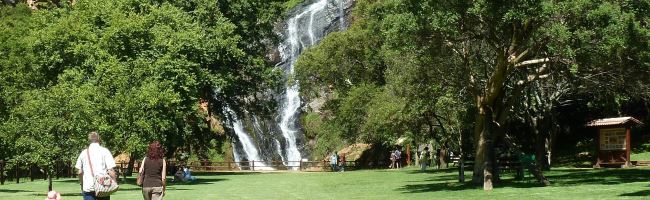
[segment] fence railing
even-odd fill
[[[268,171],[272,170],[277,171],[331,171],[329,161],[271,161],[267,162],[261,161],[222,162],[204,161],[191,161],[186,163],[170,160],[167,165],[169,174],[172,174],[183,164],[188,167],[194,172],[208,172],[231,171]],[[32,181],[36,179],[47,179],[47,171],[33,164],[29,164],[8,162],[0,162],[0,184],[4,184],[7,180],[19,183],[21,178],[28,178]],[[58,179],[61,177],[65,178],[76,177],[76,170],[72,161],[57,161],[53,167],[54,171],[52,177]],[[125,162],[116,163],[119,176],[124,179],[132,174],[127,174],[129,168],[129,164]],[[358,169],[361,163],[354,161],[345,161],[345,170],[351,170]],[[141,163],[140,159],[133,162],[133,167],[130,172],[137,173]]]
[[[46,179],[49,172],[45,169],[43,169],[34,164],[22,163],[8,162],[0,160],[0,184],[4,184],[6,180],[13,181],[20,183],[20,178],[28,178],[32,181],[36,179]],[[76,177],[76,170],[74,170],[74,164],[70,161],[56,161],[53,166],[51,166],[53,170],[52,177],[58,179],[61,177]]]
[[[330,166],[329,161],[253,161],[244,161],[236,162],[232,161],[228,162],[224,161],[223,162],[203,161],[192,161],[185,163],[174,161],[168,161],[168,168],[178,167],[182,165],[189,167],[192,171],[199,172],[237,171],[265,171],[272,170],[276,171],[281,170],[314,171],[326,171],[330,170]],[[345,161],[345,169],[355,169],[359,166],[356,161]],[[117,163],[121,170],[122,171],[128,171],[128,163]],[[133,171],[137,172],[139,169],[141,161],[136,161],[133,167]],[[171,169],[170,171],[175,171],[175,169]]]

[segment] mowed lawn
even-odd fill
[[[244,172],[228,173],[197,174],[198,181],[193,184],[169,184],[166,200],[222,199],[368,199],[394,200],[399,199],[597,199],[650,199],[650,168],[612,169],[586,169],[556,168],[546,174],[552,182],[552,187],[539,187],[533,180],[515,181],[507,178],[492,191],[487,192],[476,186],[458,183],[456,169],[442,170],[430,170],[423,173],[414,168],[397,170],[363,170],[340,173],[324,172],[278,172],[248,173]],[[14,199],[21,200],[41,200],[45,198],[47,182],[41,180],[32,182],[28,181],[20,184],[10,183],[0,186],[0,200]],[[54,181],[54,189],[63,193],[63,199],[80,199],[77,179],[63,179]],[[140,188],[132,184],[134,180],[129,178],[128,183],[122,183],[120,191],[111,197],[114,200],[142,199]]]

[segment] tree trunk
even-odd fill
[[[15,172],[16,182],[18,185],[20,177],[19,172],[20,171],[19,168],[20,170],[19,166],[19,162],[15,162],[16,166],[15,167]]]
[[[463,137],[464,131],[460,131],[459,138],[459,150],[458,154],[459,160],[459,182],[464,183],[465,179],[464,172],[464,159],[465,161],[464,154],[464,145],[463,147],[465,137]]]
[[[484,108],[483,110],[485,122],[483,126],[483,130],[481,136],[484,138],[480,138],[484,141],[485,148],[484,146],[484,161],[483,165],[484,171],[483,169],[484,174],[483,183],[483,190],[493,190],[493,180],[494,176],[493,172],[494,158],[494,153],[492,131],[492,113],[491,108]]]
[[[478,115],[475,128],[475,137],[478,141],[477,143],[475,164],[473,182],[483,183],[484,190],[492,190],[493,187],[494,147],[493,143],[495,138],[503,135],[502,127],[506,120],[509,107],[504,102],[507,76],[509,72],[508,56],[512,54],[505,52],[497,54],[495,70],[489,76],[484,88],[481,88],[481,92],[475,92],[476,105],[478,109]],[[497,135],[495,130],[499,130]]]
[[[29,165],[29,171],[30,181],[31,181],[33,182],[35,178],[34,177],[34,173],[33,171],[34,167],[33,165]]]
[[[483,187],[484,190],[492,190],[493,188],[493,177],[494,179],[493,171],[493,167],[494,163],[492,158],[493,156],[493,148],[491,148],[492,144],[492,140],[491,139],[487,139],[486,144],[487,145],[485,153],[486,158],[483,160],[485,160],[483,166],[484,170]]]
[[[125,172],[126,175],[131,176],[132,176],[134,165],[136,159],[135,158],[135,153],[131,153],[129,157],[130,157],[129,160],[127,168]]]
[[[4,185],[5,179],[4,173],[5,169],[5,162],[4,160],[0,160],[0,185]]]
[[[409,142],[406,146],[406,150],[407,156],[406,162],[407,166],[410,166],[411,164],[411,151],[410,144]]]
[[[57,161],[56,163],[55,161],[54,174],[56,178],[56,180],[59,180],[59,173],[60,165],[61,163]]]
[[[446,159],[447,150],[446,147],[442,147],[444,148],[441,148],[441,152],[439,156],[439,158],[440,168],[445,169],[447,168],[447,164]]]
[[[49,169],[45,172],[47,177],[48,177],[48,192],[51,191],[52,191],[52,174],[50,168],[47,168]]]
[[[474,168],[473,172],[472,183],[479,184],[483,182],[483,175],[484,169],[482,163],[484,163],[485,154],[486,146],[483,134],[484,134],[483,129],[483,125],[485,121],[485,115],[480,113],[477,117],[475,131],[475,140],[474,144],[476,144],[476,148],[474,158]]]
[[[543,125],[545,124],[543,118],[541,117],[531,117],[531,125],[533,130],[532,130],[535,137],[535,152],[536,158],[535,163],[542,168],[545,168],[547,165],[545,157],[546,152],[545,149],[545,143],[546,138],[544,132],[539,130],[541,130],[545,128]],[[533,114],[535,113],[530,113]]]
[[[485,190],[492,190],[493,186],[493,182],[494,176],[493,172],[494,168],[494,151],[492,131],[492,126],[490,125],[492,122],[492,113],[488,108],[484,108],[486,109],[481,109],[479,119],[482,119],[481,127],[482,129],[479,133],[479,139],[477,147],[474,170],[473,182],[481,184],[481,182]]]
[[[66,163],[66,177],[69,178],[73,178],[72,167],[71,161],[67,162]]]
[[[552,164],[552,153],[555,141],[556,141],[557,133],[559,130],[559,125],[554,125],[554,127],[551,132],[548,141],[546,148],[547,147],[549,169]]]

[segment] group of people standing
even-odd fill
[[[421,170],[426,170],[426,168],[430,165],[432,161],[436,161],[434,162],[439,170],[441,166],[440,159],[445,159],[441,157],[443,153],[441,149],[437,149],[435,153],[432,158],[431,152],[429,151],[429,147],[424,147],[422,151],[420,151],[418,157],[417,157]],[[396,150],[390,151],[390,158],[391,164],[390,162],[389,168],[393,169],[397,169],[401,168],[404,161],[401,156],[402,153],[399,148],[394,149]],[[453,156],[453,153],[450,155]]]
[[[397,148],[393,151],[391,151],[390,157],[391,163],[389,167],[390,168],[399,169],[401,166],[402,161],[401,160],[401,151]]]
[[[446,159],[446,158],[442,156],[446,155],[444,151],[439,148],[438,148],[433,156],[433,159],[431,159],[431,152],[429,151],[429,147],[424,147],[424,148],[420,153],[419,158],[419,162],[422,171],[426,170],[426,168],[430,165],[432,160],[434,161],[437,168],[437,169],[441,169],[442,159]],[[449,152],[449,157],[453,157],[453,152]]]
[[[79,154],[75,165],[81,186],[83,200],[110,200],[110,196],[102,197],[97,196],[94,188],[95,180],[98,175],[109,175],[113,181],[117,182],[117,177],[114,169],[116,166],[115,161],[110,151],[106,148],[100,145],[100,138],[98,132],[92,132],[88,134],[90,145]],[[148,145],[148,150],[146,156],[141,165],[139,172],[142,176],[142,195],[145,200],[162,200],[165,195],[166,187],[166,162],[164,158],[164,150],[162,146],[157,140]]]

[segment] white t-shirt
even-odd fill
[[[91,169],[88,160],[86,151],[89,150],[94,175],[107,174],[107,170],[115,167],[116,165],[113,157],[110,151],[106,148],[102,147],[97,143],[91,143],[89,148],[82,151],[79,156],[76,163],[75,168],[83,171],[83,185],[82,187],[84,192],[89,192],[94,191],[93,187],[94,177],[90,171]]]

